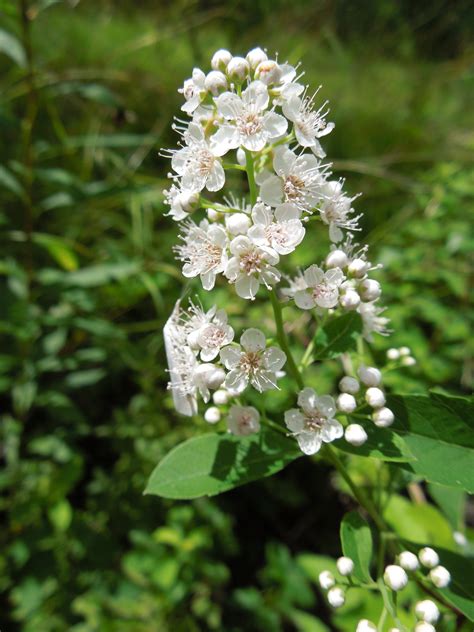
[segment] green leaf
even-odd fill
[[[155,494],[166,498],[189,499],[214,495],[263,477],[276,473],[301,455],[294,442],[285,436],[267,428],[262,428],[261,433],[239,438],[235,435],[211,433],[190,439],[174,448],[158,465],[153,472],[146,487],[145,494]]]
[[[360,456],[377,458],[384,461],[403,462],[408,462],[414,460],[414,456],[409,449],[404,440],[399,434],[389,429],[379,428],[374,425],[369,419],[364,427],[368,437],[367,441],[361,446],[353,446],[343,439],[338,440],[333,444],[343,451]],[[360,419],[352,418],[350,422],[360,423]]]
[[[372,581],[370,573],[370,566],[372,555],[372,535],[368,524],[359,513],[354,511],[346,514],[341,523],[340,533],[342,548],[344,555],[351,558],[354,562],[354,576],[361,581],[366,582]]]
[[[85,267],[73,272],[65,277],[69,285],[82,287],[93,287],[103,285],[113,281],[121,281],[136,274],[139,270],[139,263],[132,261],[126,261],[122,262],[98,264],[93,266]]]
[[[8,56],[21,67],[26,67],[26,56],[22,45],[16,36],[0,28],[0,53],[3,53]]]
[[[64,269],[69,271],[73,271],[77,269],[79,264],[77,256],[68,244],[61,238],[56,236],[43,233],[35,233],[33,236],[33,241],[38,245],[44,248],[57,263]]]
[[[451,397],[432,392],[429,397],[420,395],[400,396],[390,396],[387,404],[394,412],[396,421],[392,428],[401,434],[406,444],[416,460],[398,465],[432,482],[459,488],[474,494],[474,406],[466,399]]]
[[[466,495],[463,490],[432,483],[428,485],[428,490],[431,496],[439,507],[450,523],[454,530],[461,530],[464,522],[464,518],[466,501]]]
[[[1,185],[22,199],[24,196],[24,190],[19,180],[9,171],[4,167],[0,165],[0,185]]]
[[[360,315],[355,312],[349,312],[330,321],[325,325],[317,330],[314,340],[315,346],[315,351],[313,355],[314,360],[320,360],[334,358],[342,353],[356,348],[356,341],[362,331],[362,323]]]

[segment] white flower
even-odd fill
[[[434,585],[439,588],[444,588],[449,585],[451,580],[451,576],[449,572],[444,566],[438,565],[430,571],[429,576]]]
[[[433,601],[427,599],[416,603],[415,608],[415,613],[418,618],[429,623],[434,624],[438,621],[440,614],[439,610],[437,606]]]
[[[325,272],[315,264],[304,271],[304,278],[306,285],[306,289],[297,291],[294,296],[295,304],[302,309],[311,309],[317,306],[328,309],[336,306],[339,298],[339,288],[344,279],[343,272],[338,268],[333,268]]]
[[[390,565],[385,568],[385,571],[383,577],[385,584],[394,591],[398,591],[403,589],[407,585],[408,581],[408,577],[405,571],[401,566],[395,565]]]
[[[210,398],[210,390],[217,390],[222,384],[225,378],[225,371],[220,367],[210,363],[204,363],[196,366],[193,371],[192,378],[195,385],[204,401],[207,403]]]
[[[324,111],[326,104],[316,111],[313,108],[315,94],[311,97],[292,95],[283,103],[282,107],[284,115],[294,124],[294,129],[297,142],[303,147],[311,148],[316,155],[322,158],[325,154],[318,140],[320,138],[331,132],[334,127],[334,123],[327,123],[325,119],[327,111]]]
[[[359,230],[358,221],[362,215],[352,217],[354,211],[352,204],[354,198],[350,198],[343,193],[342,188],[342,183],[339,181],[331,181],[324,184],[323,191],[324,198],[320,210],[320,215],[323,222],[329,225],[329,235],[332,242],[340,242],[343,238],[343,234],[342,229],[350,231]]]
[[[262,82],[254,81],[243,91],[241,97],[231,92],[225,92],[215,99],[218,113],[225,120],[220,125],[218,131],[211,137],[211,145],[222,155],[231,149],[242,147],[251,151],[261,151],[268,142],[281,136],[286,132],[287,122],[284,117],[272,111],[265,112],[269,102],[268,90]]]
[[[186,145],[172,154],[172,167],[177,174],[182,177],[182,182],[184,187],[200,191],[205,187],[210,191],[219,191],[225,184],[225,173],[219,158],[224,152],[222,148],[211,146],[205,136],[201,126],[191,122],[188,128],[183,134]]]
[[[268,247],[256,245],[249,237],[241,235],[233,239],[230,244],[230,250],[233,256],[229,260],[225,270],[225,276],[233,283],[235,283],[237,293],[240,297],[253,300],[257,293],[261,282],[268,288],[278,282],[280,278],[280,272],[274,267],[279,261],[279,255],[272,249]]]
[[[292,205],[288,204],[284,204],[278,205],[275,211],[261,203],[257,203],[252,210],[252,219],[254,224],[248,232],[249,238],[258,245],[272,247],[279,255],[286,255],[294,251],[295,249],[303,239],[305,234],[305,229],[300,219],[300,211]]]
[[[327,590],[330,588],[335,585],[335,580],[333,575],[330,571],[326,570],[325,570],[320,573],[318,578],[319,582],[320,585],[323,590]]]
[[[358,447],[364,444],[367,440],[368,436],[364,428],[359,424],[350,424],[345,428],[344,435],[346,441],[350,444],[354,446]]]
[[[285,422],[288,428],[297,439],[300,449],[307,455],[315,454],[320,449],[322,442],[329,443],[342,436],[343,432],[343,427],[334,417],[336,410],[334,399],[328,395],[318,396],[312,388],[306,387],[299,393],[298,402],[299,409],[291,409],[285,413]]]
[[[380,315],[386,310],[378,306],[372,302],[370,303],[360,303],[357,310],[362,318],[363,326],[363,337],[369,342],[373,342],[373,333],[377,333],[384,336],[388,336],[390,331],[387,327],[391,320]]]
[[[170,189],[163,191],[165,198],[165,204],[170,205],[170,211],[166,214],[172,217],[175,221],[179,221],[187,217],[199,207],[199,192],[191,188],[186,187],[181,184],[177,186],[173,183]]]
[[[206,313],[199,307],[192,305],[191,308],[192,315],[186,325],[186,330],[189,332],[187,337],[188,343],[193,349],[199,350],[201,359],[205,362],[209,362],[216,358],[221,348],[231,343],[234,336],[234,332],[227,322],[227,315],[224,309],[217,310],[215,306]]]
[[[403,568],[408,571],[414,571],[419,568],[419,564],[418,559],[416,555],[409,551],[403,551],[398,558],[399,565]]]
[[[182,273],[189,279],[199,275],[204,289],[210,290],[214,287],[216,275],[223,272],[227,264],[227,238],[225,230],[216,224],[209,225],[208,220],[202,220],[198,226],[193,221],[184,222],[184,229],[180,238],[184,243],[174,248],[178,259],[184,262]]]
[[[419,551],[418,556],[420,561],[422,565],[428,568],[433,568],[439,564],[439,557],[435,550],[429,547],[424,547]]]
[[[198,107],[206,95],[205,82],[205,75],[203,71],[198,68],[194,68],[192,74],[192,78],[185,80],[182,88],[177,91],[182,93],[186,101],[182,106],[181,110],[191,115]]]
[[[251,226],[251,221],[249,217],[246,213],[234,212],[236,213],[227,213],[225,217],[225,222],[227,230],[233,235],[246,234]]]
[[[225,381],[225,387],[236,393],[240,393],[250,384],[260,392],[271,389],[277,388],[277,374],[286,362],[286,354],[277,347],[270,347],[266,350],[266,340],[264,334],[258,329],[252,328],[246,330],[241,337],[239,346],[229,346],[222,349],[220,353],[221,361],[229,372]]]
[[[254,407],[233,405],[230,409],[227,419],[227,426],[229,431],[234,435],[245,436],[260,431],[260,414]]]
[[[324,182],[324,177],[317,159],[314,155],[303,154],[299,156],[285,146],[278,146],[275,151],[273,165],[276,174],[271,174],[261,183],[260,196],[264,203],[274,207],[283,202],[292,204],[302,211],[310,212],[322,198],[322,186]]]
[[[303,274],[301,270],[299,270],[295,277],[285,277],[290,286],[280,289],[281,294],[287,299],[294,299],[296,292],[301,291],[306,289],[307,287]]]
[[[352,559],[343,555],[342,557],[338,558],[337,563],[336,561],[337,568],[340,574],[344,576],[348,576],[353,572],[354,568],[354,563]]]
[[[327,596],[329,604],[334,608],[338,608],[345,604],[345,596],[344,592],[341,588],[336,586],[331,588],[328,592]]]

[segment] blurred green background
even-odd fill
[[[183,285],[171,253],[178,229],[164,214],[162,191],[170,165],[158,156],[159,147],[174,147],[177,139],[169,127],[182,102],[177,90],[196,64],[207,70],[212,51],[223,46],[238,55],[259,44],[293,63],[302,60],[307,81],[329,99],[336,129],[324,142],[337,176],[345,176],[349,193],[363,192],[355,207],[365,212],[363,236],[384,268],[379,274],[394,333],[390,339],[377,338],[373,353],[381,364],[388,346],[410,345],[418,365],[387,374],[387,385],[398,392],[419,392],[434,387],[459,395],[470,391],[473,373],[468,287],[474,193],[473,61],[474,7],[471,1],[437,0],[315,0],[246,0],[230,2],[178,0],[172,3],[148,0],[0,0],[0,285],[1,498],[0,629],[4,632],[88,632],[301,631],[354,630],[354,621],[371,607],[359,594],[334,624],[314,583],[320,554],[339,555],[338,523],[350,500],[327,467],[301,459],[279,475],[212,499],[175,503],[141,495],[147,479],[157,461],[182,439],[208,430],[205,422],[177,419],[168,392],[161,329]],[[247,325],[267,316],[266,305],[257,302],[247,314]],[[329,388],[338,371],[331,366],[319,374],[321,388]],[[228,305],[237,328],[243,324],[241,300]],[[302,247],[297,263],[314,262],[314,249]],[[223,306],[226,296],[222,285],[213,296]]]

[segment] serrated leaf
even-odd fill
[[[351,558],[354,563],[354,576],[361,581],[366,582],[372,581],[370,573],[370,565],[372,557],[372,536],[369,525],[360,514],[354,511],[346,514],[341,523],[340,533],[342,548],[344,555]]]
[[[259,434],[242,437],[226,434],[211,433],[190,439],[174,448],[158,465],[151,475],[144,494],[155,494],[166,498],[189,499],[214,495],[263,477],[276,473],[301,455],[294,442],[285,436],[264,427]]]
[[[369,420],[363,425],[368,437],[366,442],[360,446],[354,446],[350,444],[342,438],[333,444],[342,451],[360,456],[376,458],[383,461],[396,462],[409,462],[415,459],[404,440],[398,433],[386,428],[378,428]],[[360,419],[350,418],[351,422],[360,423]]]
[[[406,444],[416,460],[398,465],[416,474],[428,481],[462,489],[474,494],[474,405],[464,398],[449,397],[432,392],[429,397],[421,395],[399,396],[389,396],[387,405],[394,411],[396,421],[392,428],[401,434]]]
[[[315,344],[315,349],[313,356],[313,360],[319,360],[335,358],[342,353],[356,348],[356,342],[362,331],[362,323],[360,315],[355,312],[349,312],[330,321],[325,325],[317,330],[314,340]]]

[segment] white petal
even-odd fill
[[[285,203],[277,206],[275,210],[275,219],[279,221],[289,221],[295,219],[299,219],[301,215],[301,211],[293,205],[289,203]]]
[[[255,352],[262,351],[266,346],[266,339],[264,334],[259,330],[255,328],[248,328],[242,335],[240,339],[240,343],[245,350],[249,352]]]
[[[319,397],[316,405],[317,410],[321,412],[324,416],[329,417],[333,417],[336,412],[336,407],[334,399],[329,395],[324,395]]]
[[[272,286],[279,282],[281,275],[277,269],[272,266],[269,266],[261,272],[259,278],[267,287]]]
[[[287,130],[288,126],[287,120],[282,116],[274,112],[269,112],[265,117],[263,124],[269,138],[273,139],[281,136],[285,134]]]
[[[297,156],[294,152],[287,148],[281,146],[276,148],[274,156],[273,165],[275,170],[277,174],[282,175],[289,175],[292,171],[292,169],[295,164],[297,160]]]
[[[222,156],[230,150],[238,147],[240,143],[240,136],[238,130],[234,127],[230,125],[222,125],[210,139],[210,143],[212,151],[216,156]]]
[[[242,93],[242,100],[246,105],[251,107],[252,111],[255,110],[259,112],[267,108],[269,100],[269,97],[267,88],[263,82],[257,80],[252,82]]]
[[[240,135],[240,141],[241,145],[247,150],[256,152],[261,150],[265,147],[266,143],[266,137],[265,132],[261,131],[259,132],[248,136],[246,135]]]
[[[295,305],[301,309],[307,310],[311,309],[315,307],[315,302],[312,296],[305,290],[300,290],[295,293],[294,297]]]
[[[305,424],[304,417],[301,412],[297,409],[291,409],[285,412],[285,423],[289,430],[293,432],[299,432],[303,429]]]
[[[303,431],[296,436],[299,446],[303,453],[307,455],[312,455],[318,452],[321,446],[321,438],[318,434],[313,432]]]
[[[315,409],[318,398],[316,393],[313,388],[306,387],[298,394],[298,405],[302,408],[307,411],[311,411]]]
[[[240,272],[240,268],[239,261],[238,257],[233,257],[229,259],[229,260],[226,266],[224,274],[231,281],[235,281]]]
[[[254,224],[260,224],[263,226],[267,226],[271,223],[273,218],[271,209],[262,203],[258,203],[253,207],[251,215]]]
[[[263,354],[263,358],[265,366],[268,370],[275,372],[279,371],[284,365],[286,361],[286,354],[280,349],[276,347],[269,347]]]
[[[301,100],[297,95],[293,95],[288,97],[286,101],[283,103],[282,108],[284,115],[291,121],[295,121],[299,113],[301,104]]]
[[[226,369],[232,369],[238,365],[240,361],[242,356],[242,352],[240,347],[227,346],[220,350],[220,358]]]
[[[318,296],[315,300],[317,305],[326,309],[328,309],[336,306],[338,302],[339,294],[337,287],[328,286],[326,292]]]
[[[331,419],[326,422],[321,430],[321,438],[324,442],[328,443],[333,441],[343,436],[343,427],[336,419]]]
[[[345,277],[343,271],[339,268],[336,267],[331,269],[325,273],[325,278],[327,281],[329,283],[337,286],[341,284]]]
[[[213,169],[209,175],[206,182],[206,188],[210,191],[217,191],[221,189],[224,185],[225,181],[225,172],[220,162],[216,161]]]
[[[263,226],[259,225],[253,225],[248,231],[248,236],[255,244],[259,245],[263,245],[268,244],[268,241]]]
[[[211,362],[216,358],[219,353],[219,348],[215,347],[215,348],[207,348],[202,349],[200,355],[203,362]]]
[[[246,375],[239,369],[233,369],[228,373],[225,381],[223,385],[226,388],[231,389],[238,394],[244,391],[248,384],[248,379]]]
[[[214,271],[211,271],[200,274],[200,278],[203,288],[207,291],[212,290],[214,287],[215,283],[216,275]]]
[[[234,119],[240,115],[243,111],[243,103],[241,99],[235,94],[230,92],[225,92],[217,97],[215,101],[218,111],[224,118],[230,119]]]
[[[261,185],[260,190],[260,196],[264,203],[271,206],[275,206],[281,203],[283,198],[283,183],[281,179],[272,173]]]
[[[233,255],[240,256],[247,252],[252,248],[252,243],[248,237],[244,235],[239,235],[233,239],[230,243],[230,250]]]
[[[260,392],[277,388],[277,378],[275,373],[271,371],[260,370],[253,375],[250,379],[251,383],[254,388]]]
[[[331,223],[329,229],[329,235],[330,239],[333,243],[337,243],[343,240],[344,235],[341,229],[333,223]]]
[[[324,273],[318,266],[313,264],[305,270],[304,274],[304,278],[308,286],[314,288],[318,286],[323,281],[324,277]]]
[[[242,298],[247,299],[254,300],[258,291],[260,284],[257,278],[253,276],[243,275],[237,279],[235,283],[235,288],[238,296]]]

